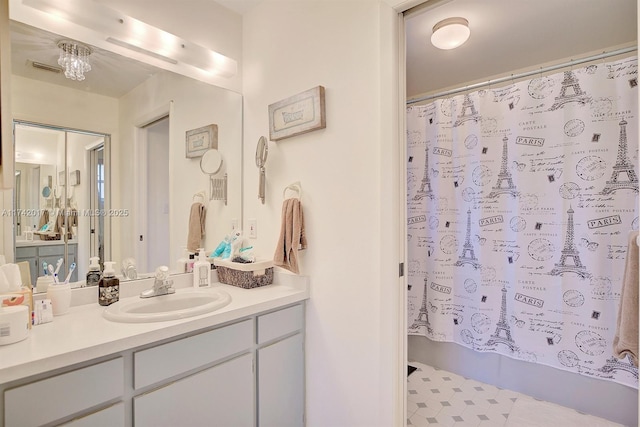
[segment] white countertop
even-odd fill
[[[39,247],[44,246],[63,245],[65,242],[62,240],[38,240],[34,239],[33,241],[27,240],[15,240],[15,247]],[[71,244],[77,244],[77,240],[70,240],[66,243]]]
[[[67,314],[55,317],[52,323],[33,326],[27,339],[20,342],[0,347],[0,384],[148,344],[161,340],[229,322],[269,310],[308,299],[309,295],[308,278],[275,271],[274,284],[252,289],[244,289],[215,282],[211,288],[225,290],[233,298],[229,304],[213,312],[179,320],[143,323],[120,323],[107,320],[102,315],[105,308],[97,304],[97,287],[75,289],[72,299],[72,307]],[[152,279],[131,282],[122,282],[120,288],[121,298],[138,298],[139,290],[151,288]],[[173,276],[175,289],[188,287],[192,280],[192,273]]]

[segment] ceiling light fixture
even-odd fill
[[[88,58],[92,51],[90,48],[82,44],[73,41],[63,40],[57,43],[61,51],[58,61],[58,64],[64,68],[64,76],[72,80],[83,81],[85,78],[84,73],[91,70],[91,66]]]
[[[436,47],[440,49],[447,50],[457,48],[467,41],[470,35],[470,30],[468,26],[468,20],[460,17],[453,17],[442,20],[433,27],[433,33],[431,37],[431,43]]]

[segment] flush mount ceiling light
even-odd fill
[[[457,17],[453,17],[442,20],[433,27],[433,33],[431,37],[431,43],[436,47],[440,49],[447,50],[456,48],[466,42],[470,35],[470,30],[468,26],[468,22],[465,18]]]
[[[64,68],[64,76],[72,80],[83,81],[85,78],[84,73],[91,70],[91,66],[88,58],[92,51],[90,48],[82,44],[73,41],[63,40],[58,43],[58,47],[61,51],[58,61],[59,65]]]

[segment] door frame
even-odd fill
[[[147,273],[149,271],[142,271],[148,264],[147,250],[148,250],[146,237],[148,230],[147,218],[148,206],[147,184],[148,160],[147,152],[148,144],[147,131],[146,127],[159,120],[166,118],[169,120],[169,145],[171,145],[171,119],[173,111],[173,100],[168,103],[163,105],[138,118],[134,122],[135,129],[134,142],[134,165],[136,165],[136,172],[134,176],[135,221],[133,238],[135,239],[133,256],[137,263],[138,269],[143,272]],[[168,199],[171,200],[171,194]]]

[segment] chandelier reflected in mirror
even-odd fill
[[[80,43],[68,40],[63,40],[57,43],[61,51],[59,56],[58,63],[64,70],[65,77],[72,80],[83,81],[85,78],[84,73],[91,70],[91,66],[89,62],[89,55],[93,52],[90,48]]]

